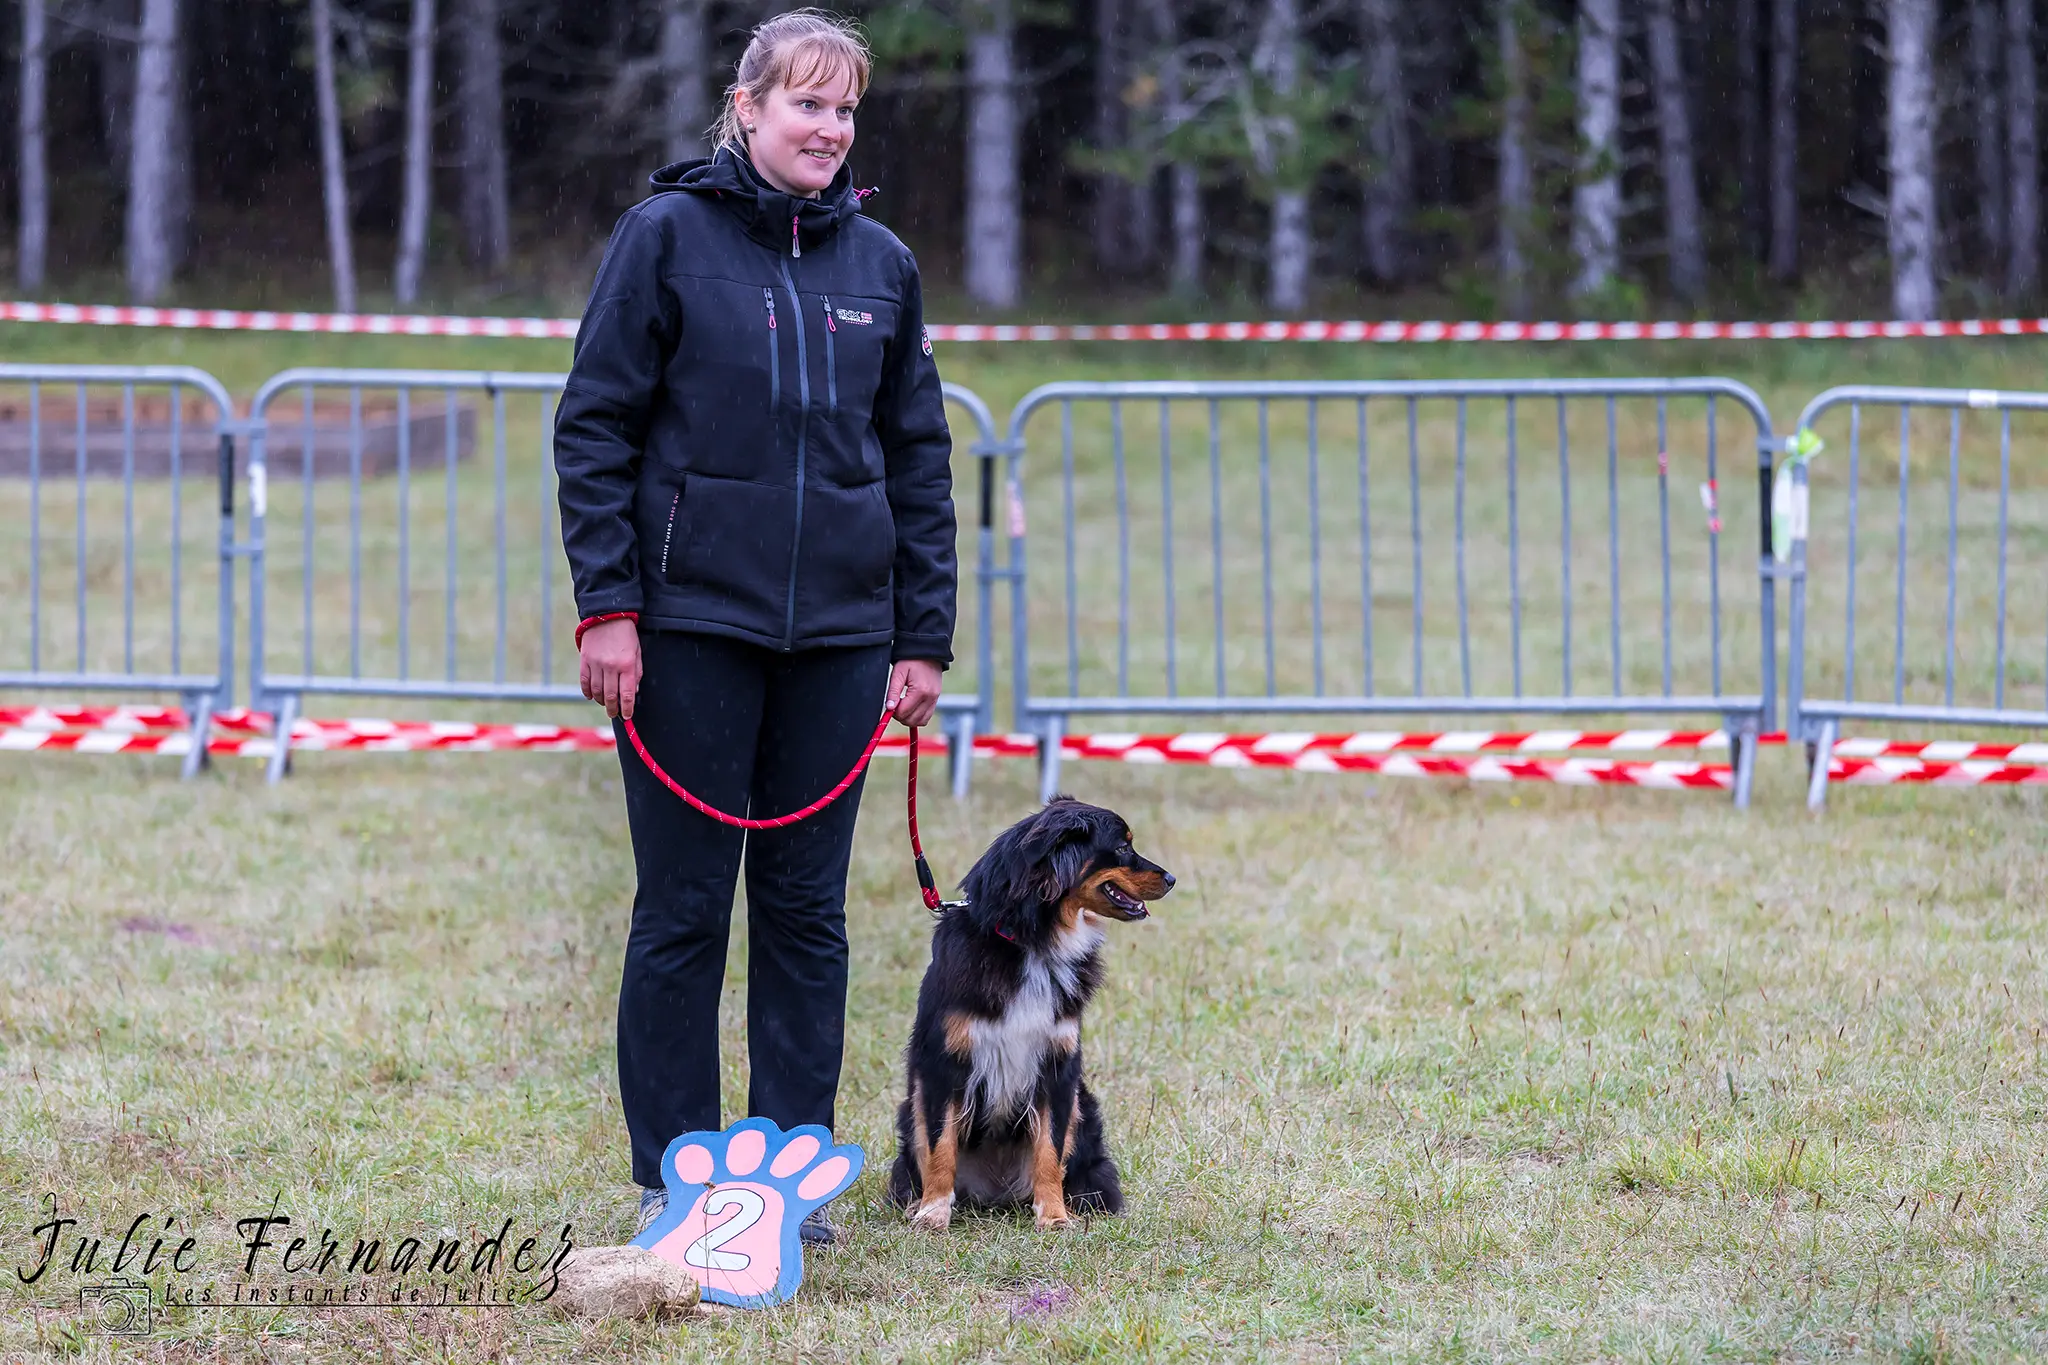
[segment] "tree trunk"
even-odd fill
[[[1307,189],[1292,184],[1292,162],[1299,143],[1299,131],[1291,112],[1284,112],[1267,123],[1269,173],[1280,176],[1274,192],[1269,231],[1268,304],[1280,313],[1298,313],[1305,308],[1311,256]],[[1296,0],[1269,0],[1256,63],[1269,81],[1283,109],[1289,109],[1298,91],[1300,72],[1300,21]]]
[[[324,208],[336,310],[347,314],[356,311],[356,284],[350,228],[349,201],[334,66],[332,0],[308,0],[312,38]]]
[[[137,48],[133,35],[140,21],[135,0],[107,0],[93,15],[101,24],[97,45],[101,123],[107,154],[116,179],[125,184],[130,178]]]
[[[1127,74],[1125,58],[1127,25],[1124,0],[1094,0],[1095,48],[1092,139],[1097,152],[1115,152],[1125,145],[1126,118],[1122,96]],[[1120,274],[1130,267],[1129,220],[1134,195],[1129,181],[1104,169],[1093,177],[1091,236],[1097,268],[1107,274]]]
[[[1578,270],[1571,292],[1582,299],[1599,293],[1611,285],[1618,265],[1620,198],[1619,127],[1619,0],[1579,0],[1577,78],[1579,161],[1573,200],[1572,246]]]
[[[1178,162],[1170,167],[1173,241],[1172,286],[1176,293],[1189,297],[1199,292],[1202,285],[1204,246],[1204,226],[1198,167],[1192,163]]]
[[[434,100],[434,70],[436,25],[435,0],[412,0],[408,44],[408,74],[401,213],[394,286],[397,303],[408,306],[416,303],[422,281],[431,210]]]
[[[1020,117],[1015,72],[1014,21],[1009,0],[983,0],[976,8],[967,41],[968,108],[965,225],[965,275],[968,294],[979,303],[1000,308],[1013,308],[1021,301]]]
[[[1519,8],[1523,0],[1497,0],[1496,23],[1502,86],[1501,122],[1498,136],[1497,159],[1498,236],[1497,255],[1501,307],[1509,317],[1522,318],[1528,310],[1527,237],[1532,217],[1533,193],[1528,141],[1530,112],[1527,66],[1519,29]]]
[[[45,279],[50,208],[45,114],[48,58],[45,0],[22,0],[22,36],[19,77],[19,206],[17,260],[17,284],[25,294],[40,291]]]
[[[1735,61],[1737,148],[1736,173],[1745,246],[1752,258],[1763,259],[1765,249],[1764,172],[1762,153],[1761,100],[1759,77],[1759,0],[1734,0],[1732,23]]]
[[[458,96],[463,141],[461,215],[467,253],[472,263],[496,276],[502,275],[510,260],[509,211],[503,117],[499,0],[461,0],[459,25],[461,64]]]
[[[1706,262],[1692,136],[1687,85],[1673,0],[1650,0],[1647,9],[1647,35],[1659,141],[1661,178],[1663,182],[1669,283],[1674,294],[1686,303],[1696,302],[1706,287]]]
[[[706,156],[705,132],[712,119],[708,98],[708,70],[706,0],[664,0],[659,46],[659,67],[664,90],[662,106],[664,155],[673,162]]]
[[[2038,284],[2040,255],[2040,202],[2036,71],[2033,45],[2032,0],[2005,0],[2007,76],[2007,146],[2010,174],[2007,293],[2014,298],[2030,296]]]
[[[1406,275],[1408,223],[1413,201],[1414,161],[1409,133],[1409,111],[1399,27],[1399,11],[1394,0],[1361,0],[1359,11],[1368,104],[1368,144],[1372,165],[1364,195],[1364,235],[1368,272],[1378,281],[1392,283]]]
[[[1798,0],[1773,0],[1770,79],[1771,137],[1769,180],[1770,220],[1768,275],[1780,282],[1791,282],[1799,271],[1797,175],[1797,85],[1799,30]]]
[[[2000,81],[2002,26],[1997,0],[1970,0],[1968,41],[1969,98],[1980,233],[1987,275],[1996,273],[2005,259],[2004,239],[2007,226],[2006,179]]]
[[[137,44],[129,158],[130,168],[126,224],[126,268],[131,301],[142,304],[156,303],[169,284],[172,267],[172,243],[168,219],[173,197],[173,107],[177,83],[174,65],[178,12],[177,0],[144,0]]]
[[[1934,265],[1936,222],[1934,175],[1934,123],[1933,50],[1937,0],[1886,0],[1888,61],[1887,123],[1889,188],[1887,222],[1889,251],[1893,269],[1893,313],[1900,320],[1925,320],[1934,317],[1937,302]]]
[[[173,36],[169,142],[170,166],[167,178],[166,230],[171,274],[178,274],[190,260],[193,242],[193,215],[195,204],[195,170],[192,141],[193,135],[188,74],[187,9],[181,6]]]

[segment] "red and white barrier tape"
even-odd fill
[[[946,342],[1095,341],[1229,341],[1389,343],[1917,338],[2037,335],[2048,333],[2048,318],[1995,318],[1934,321],[1631,321],[1525,322],[1346,320],[1041,325],[1019,324],[933,324],[927,328],[932,340]],[[0,321],[181,329],[405,336],[480,337],[565,340],[576,336],[577,318],[361,314],[0,302]]]
[[[1993,761],[1966,761],[1944,762],[1910,758],[1836,759],[1830,761],[1830,779],[1852,785],[1922,784],[1952,786],[2048,784],[2048,767],[2033,763],[2008,763]]]

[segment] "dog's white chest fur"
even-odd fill
[[[1102,941],[1103,931],[1089,916],[1055,938],[1044,952],[1027,955],[1020,984],[1004,1013],[995,1019],[974,1019],[968,1024],[971,1045],[968,1102],[990,1120],[1014,1115],[1029,1103],[1048,1055],[1055,1049],[1068,1053],[1078,1046],[1079,1019],[1057,1017],[1057,1000],[1073,991],[1079,965]]]

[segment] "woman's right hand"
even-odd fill
[[[642,674],[642,662],[637,622],[629,618],[600,622],[585,631],[580,646],[580,679],[583,696],[604,706],[609,717],[631,719]]]

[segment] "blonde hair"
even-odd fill
[[[871,55],[864,37],[851,19],[809,7],[781,14],[756,27],[736,69],[736,80],[725,92],[721,113],[711,132],[714,147],[746,148],[746,133],[739,116],[736,97],[742,90],[757,107],[778,86],[808,86],[843,75],[849,79],[856,99],[865,93],[871,74]]]

